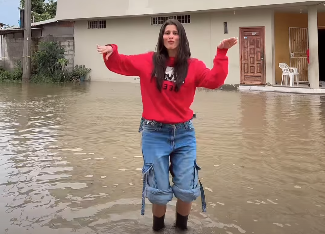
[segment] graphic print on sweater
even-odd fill
[[[172,67],[167,66],[165,72],[165,76],[164,80],[166,81],[173,82],[172,84],[168,84],[168,82],[164,82],[162,89],[170,91],[175,91],[176,87],[175,85],[176,81],[174,73],[174,68]]]
[[[172,67],[167,66],[166,68],[165,75],[165,79],[166,81],[170,81],[176,83],[176,80],[174,74],[174,68]]]

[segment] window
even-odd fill
[[[224,22],[224,34],[228,34],[228,26],[227,22]]]
[[[166,16],[152,17],[151,20],[151,25],[161,25],[166,21],[169,19],[177,19],[180,23],[184,24],[188,24],[192,22],[191,21],[190,15],[175,15],[173,16]]]
[[[99,21],[88,21],[88,29],[101,29],[106,28],[106,20],[103,20]]]

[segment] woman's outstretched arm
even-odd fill
[[[217,52],[213,62],[213,67],[211,70],[206,67],[202,61],[197,61],[196,72],[196,83],[197,87],[202,87],[212,89],[218,88],[223,85],[228,75],[228,70],[229,62],[227,54],[227,51],[235,45],[236,45],[238,41],[237,38],[231,38],[223,40],[217,47]]]
[[[127,55],[119,54],[118,50],[118,46],[114,44],[110,44],[112,45],[98,46],[97,47],[97,51],[101,54],[103,54],[103,57],[106,67],[111,71],[118,74],[128,76],[140,76],[143,67],[146,66],[146,62],[151,60],[152,60],[152,58],[153,52],[144,53],[144,54],[131,55]]]
[[[198,60],[196,68],[196,75],[197,87],[202,87],[210,89],[215,89],[221,87],[224,83],[228,74],[228,64],[227,49],[218,49],[217,54],[214,59],[213,64],[214,64],[212,69],[207,68],[203,62]]]

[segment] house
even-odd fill
[[[51,19],[49,20],[43,21],[35,23],[32,23],[32,51],[35,51],[39,42],[45,40],[58,41],[65,49],[65,58],[68,59],[68,68],[73,68],[74,64],[74,23],[69,21],[58,21],[55,19]],[[0,30],[0,66],[4,68],[9,70],[14,68],[17,61],[21,61],[23,54],[24,28],[6,28]]]
[[[23,54],[24,34],[24,30],[20,28],[11,28],[10,27],[6,28],[0,29],[0,67],[9,70],[13,69],[17,63],[17,62],[22,60]],[[40,29],[37,28],[33,28],[32,31],[32,38],[34,38],[36,31]],[[35,46],[35,45],[34,41],[33,39],[31,44],[32,48],[33,50]]]
[[[224,38],[239,37],[239,45],[229,51],[229,75],[226,81],[227,84],[255,85],[280,84],[282,72],[278,64],[283,62],[298,68],[301,84],[309,84],[313,88],[319,88],[319,75],[325,68],[325,59],[318,59],[318,51],[323,46],[318,46],[318,41],[322,39],[325,25],[325,8],[323,2],[311,0],[275,0],[269,1],[247,0],[230,0],[226,1],[208,0],[178,0],[174,1],[168,0],[161,1],[157,0],[92,0],[58,0],[57,14],[56,19],[75,21],[74,35],[75,45],[75,63],[83,64],[92,69],[92,80],[102,81],[115,80],[124,80],[128,78],[109,72],[104,65],[101,56],[97,54],[96,45],[114,43],[118,45],[120,53],[129,54],[136,54],[146,52],[155,49],[161,24],[168,18],[175,18],[184,24],[189,40],[192,56],[202,60],[211,69],[217,45]],[[308,47],[310,52],[310,64],[307,63],[307,51]],[[78,10],[70,11],[77,8]]]

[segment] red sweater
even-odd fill
[[[173,71],[174,58],[169,59],[164,82],[161,93],[157,88],[155,79],[151,79],[151,75],[153,68],[153,52],[135,55],[125,55],[119,54],[117,45],[111,45],[114,51],[106,61],[105,54],[103,55],[105,64],[110,71],[127,76],[135,76],[140,77],[140,82],[143,106],[143,110],[142,117],[149,120],[154,120],[158,122],[173,124],[180,123],[190,120],[193,116],[193,111],[189,108],[194,100],[195,92],[197,87],[202,87],[210,89],[215,89],[223,85],[228,73],[228,64],[227,49],[218,49],[214,61],[214,65],[212,69],[208,69],[202,61],[192,58],[189,59],[189,63],[188,74],[183,85],[178,92],[174,91],[175,86]]]

